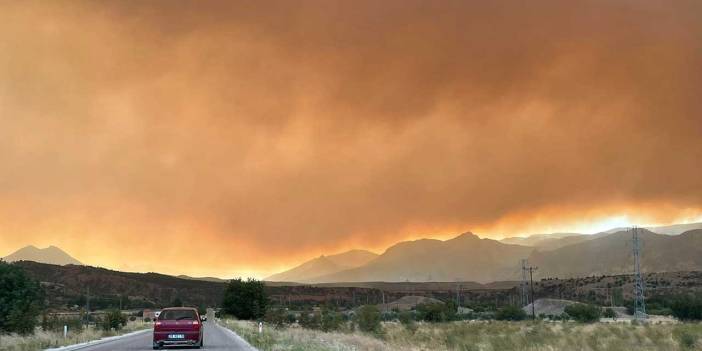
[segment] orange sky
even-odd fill
[[[492,238],[536,232],[593,231],[626,224],[661,224],[702,219],[702,2],[696,1],[484,1],[319,1],[112,1],[3,1],[0,21],[0,256],[27,244],[59,246],[85,263],[125,270],[228,277],[239,274],[266,275],[313,256],[358,247],[380,251],[398,240],[422,237],[446,238],[467,230]]]

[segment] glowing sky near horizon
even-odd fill
[[[419,1],[189,1],[58,1],[3,1],[0,16],[0,190],[0,256],[26,245],[59,246],[85,263],[123,270],[226,277],[243,274],[262,277],[316,256],[360,247],[379,252],[398,241],[428,237],[446,239],[468,230],[488,238],[555,232],[596,232],[622,226],[695,222],[702,217],[702,1]],[[182,267],[170,263],[191,255],[197,259]]]

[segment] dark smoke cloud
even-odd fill
[[[115,266],[125,257],[134,262],[123,267],[139,270],[162,269],[152,252],[171,258],[193,248],[211,253],[197,273],[261,272],[288,265],[309,255],[356,245],[377,248],[414,235],[482,228],[487,235],[515,234],[547,215],[553,222],[590,219],[621,213],[667,222],[702,209],[702,103],[702,4],[698,1],[528,1],[383,1],[290,1],[4,2],[0,15],[0,248],[9,250],[27,242],[57,244],[79,253],[83,261]]]

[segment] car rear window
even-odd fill
[[[163,310],[159,316],[159,320],[196,320],[196,315],[194,310],[186,309],[181,310]]]

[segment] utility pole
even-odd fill
[[[388,312],[388,307],[385,301],[385,294],[383,289],[382,294],[382,303],[384,307],[385,312]]]
[[[529,271],[530,287],[530,291],[532,308],[532,319],[536,320],[535,319],[535,301],[534,297],[533,276],[533,271],[537,270],[538,268],[539,267],[535,267],[529,266],[525,268]]]
[[[90,325],[89,324],[90,318],[89,319],[90,311],[90,293],[89,286],[87,287],[86,304],[86,326]]]
[[[529,299],[527,289],[527,274],[526,276],[527,268],[527,263],[528,263],[527,259],[522,259],[521,262],[522,267],[521,268],[522,272],[521,291],[521,302],[522,306],[527,306],[529,303]]]
[[[460,283],[458,279],[457,278],[456,285],[456,303],[457,313],[460,309]]]
[[[640,240],[637,227],[632,227],[632,235],[635,277],[634,290],[635,302],[634,317],[638,320],[645,320],[647,317],[645,307],[645,300],[644,291],[645,283],[642,277],[640,266]]]

